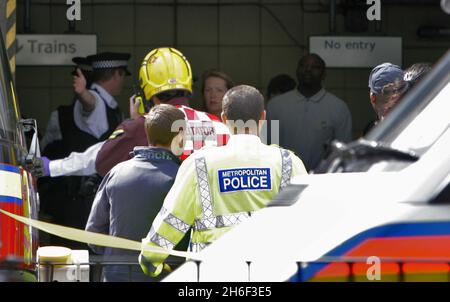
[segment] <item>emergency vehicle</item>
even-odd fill
[[[450,50],[425,78],[413,88],[383,121],[365,137],[347,145],[335,143],[335,151],[328,160],[323,171],[335,173],[299,176],[265,208],[255,213],[252,218],[242,223],[220,238],[200,253],[201,261],[188,261],[167,277],[164,281],[421,281],[450,281],[450,58]]]
[[[9,212],[31,218],[37,219],[38,207],[38,198],[35,180],[29,172],[24,169],[26,160],[31,164],[38,154],[39,150],[36,131],[36,122],[32,120],[22,120],[9,64],[2,37],[0,37],[0,208]],[[38,245],[37,231],[5,215],[0,215],[0,281],[36,281],[35,254]],[[24,130],[35,131],[30,152],[27,151],[27,145]]]

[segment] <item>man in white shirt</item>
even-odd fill
[[[326,153],[328,144],[334,139],[348,143],[352,138],[352,121],[350,112],[345,102],[325,90],[322,86],[322,82],[325,78],[325,63],[317,54],[308,54],[301,58],[297,67],[297,78],[299,83],[297,88],[274,98],[268,103],[267,121],[279,120],[279,143],[282,147],[296,152],[302,159],[308,171],[315,168]],[[277,143],[272,136],[272,143]],[[271,128],[268,133],[272,134]]]

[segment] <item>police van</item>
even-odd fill
[[[22,120],[21,117],[11,72],[2,37],[0,37],[0,209],[26,217],[37,219],[38,209],[38,198],[35,179],[25,168],[25,162],[32,163],[39,154],[36,130],[36,122],[32,120]],[[0,281],[36,281],[35,256],[38,244],[37,231],[0,213]],[[35,131],[32,139],[30,152],[27,151],[27,145],[24,130]]]
[[[450,281],[450,68],[450,50],[423,80],[407,94],[390,115],[365,137],[348,145],[335,144],[335,151],[327,161],[324,171],[334,173],[299,176],[265,208],[255,213],[252,218],[242,223],[224,235],[199,254],[201,261],[188,261],[167,277],[164,281],[388,281]]]

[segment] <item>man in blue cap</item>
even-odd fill
[[[386,106],[388,100],[389,100],[388,96],[391,95],[389,92],[394,90],[388,88],[394,88],[393,85],[396,84],[396,86],[403,87],[404,82],[403,81],[404,72],[399,66],[389,63],[384,63],[375,67],[370,73],[369,78],[368,85],[370,89],[370,101],[377,115],[379,120],[383,119],[387,112],[388,106]]]
[[[405,81],[403,80],[404,72],[399,66],[389,63],[384,63],[375,67],[370,74],[368,84],[370,90],[369,94],[371,103],[377,115],[377,118],[369,122],[363,129],[362,134],[364,136],[384,118],[387,114],[398,102],[410,85]]]

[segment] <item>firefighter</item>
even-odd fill
[[[135,102],[135,95],[130,99],[130,114],[133,118],[121,124],[103,145],[98,153],[95,164],[96,170],[100,175],[104,175],[118,163],[127,160],[134,146],[140,146],[148,144],[145,134],[144,127],[145,119],[142,114],[146,112],[151,105],[167,104],[175,106],[183,111],[188,122],[186,134],[186,145],[181,157],[182,161],[194,151],[206,146],[220,146],[225,144],[229,136],[227,127],[214,115],[194,110],[189,107],[189,102],[192,92],[192,71],[189,63],[182,53],[173,48],[158,48],[149,52],[143,61],[139,72],[140,86],[143,91],[144,97],[140,103]],[[139,105],[140,111],[136,112]]]
[[[130,159],[130,153],[135,146],[144,146],[148,144],[144,129],[144,115],[152,105],[165,104],[173,105],[183,111],[188,124],[186,131],[186,143],[184,151],[181,156],[182,161],[194,151],[206,146],[220,146],[225,144],[229,136],[228,128],[214,115],[195,110],[189,107],[189,102],[192,92],[192,73],[190,64],[181,52],[173,48],[158,48],[149,52],[143,61],[139,72],[140,86],[144,93],[143,100],[138,102],[135,95],[130,98],[130,118],[119,125],[106,141],[98,143],[92,146],[83,153],[72,153],[69,157],[59,160],[53,161],[43,158],[40,162],[40,167],[33,167],[36,172],[43,171],[45,175],[55,176],[70,175],[88,175],[95,171],[102,176],[106,175],[115,165],[126,160]]]
[[[268,146],[262,143],[259,137],[266,115],[263,96],[257,89],[244,85],[231,88],[223,97],[222,118],[232,134],[226,146],[201,150],[196,152],[182,163],[173,186],[166,197],[162,208],[153,223],[149,233],[143,241],[143,245],[156,246],[172,249],[192,227],[190,246],[191,251],[198,252],[236,225],[251,216],[253,212],[264,207],[277,193],[289,183],[292,177],[307,173],[301,160],[290,151],[274,146]],[[163,269],[163,263],[167,255],[149,252],[143,249],[139,259],[143,271],[150,276],[157,276]]]

